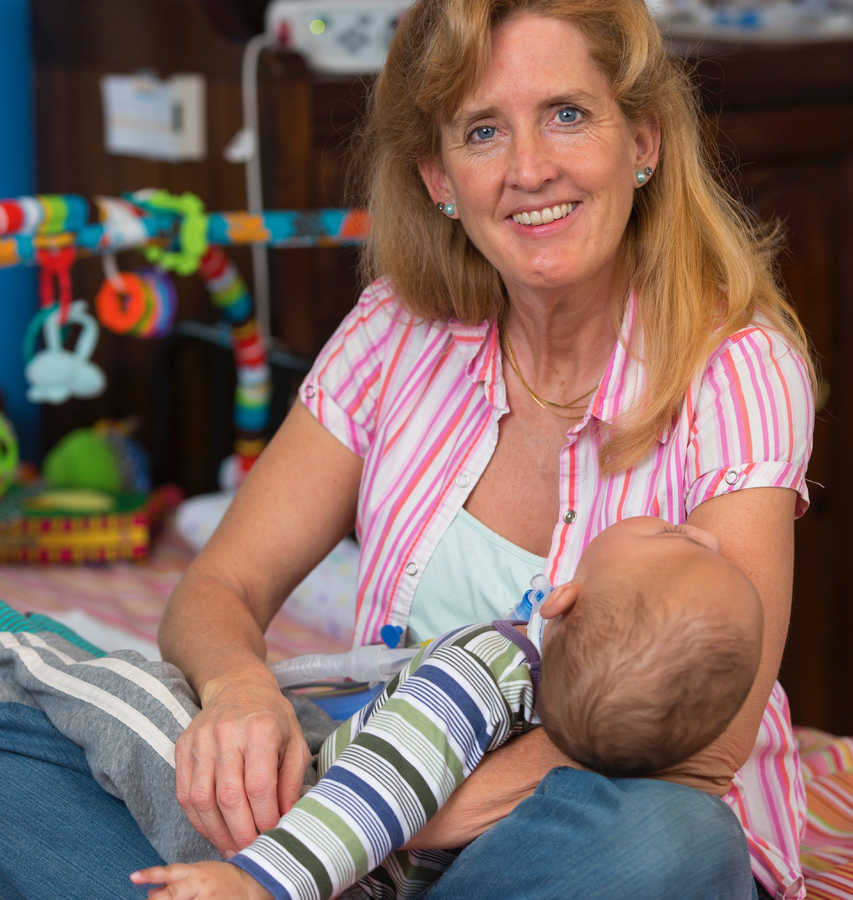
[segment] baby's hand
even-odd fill
[[[131,873],[130,878],[134,884],[162,884],[166,887],[152,889],[147,895],[148,900],[268,900],[272,896],[246,872],[234,865],[221,862],[203,862],[192,864],[175,864],[145,869]]]

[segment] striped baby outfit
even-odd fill
[[[380,643],[383,625],[406,627],[416,587],[433,551],[486,468],[497,444],[500,418],[508,411],[497,322],[473,324],[416,319],[404,309],[388,281],[382,278],[367,288],[320,354],[299,390],[302,402],[329,431],[364,460],[356,526],[361,550],[356,605],[355,643]],[[646,382],[642,334],[636,318],[638,299],[632,292],[626,304],[621,331],[601,381],[582,420],[569,428],[559,458],[558,511],[545,573],[553,585],[570,581],[584,548],[599,532],[620,519],[648,514],[681,524],[702,501],[750,487],[787,487],[797,492],[797,516],[807,509],[806,467],[811,453],[814,407],[807,369],[801,357],[772,329],[756,322],[723,339],[689,385],[679,410],[648,456],[624,471],[602,474],[597,456],[610,426],[640,398]],[[772,692],[753,752],[725,798],[744,826],[755,876],[772,892],[792,899],[805,896],[797,845],[805,822],[805,797],[786,697],[778,683]],[[458,603],[456,596],[428,601]],[[466,619],[464,608],[456,608],[460,622]]]
[[[399,851],[471,773],[485,754],[536,724],[534,708],[540,658],[532,644],[507,621],[460,628],[434,641],[421,650],[370,704],[342,725],[324,742],[319,755],[319,782],[284,815],[276,828],[264,834],[231,860],[258,880],[278,900],[317,900],[334,896],[360,879],[373,898],[416,897],[449,866],[456,854],[443,851]]]

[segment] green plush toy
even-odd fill
[[[5,492],[11,483],[18,467],[19,455],[17,439],[13,427],[6,417],[0,414],[0,497]]]
[[[88,488],[116,494],[122,489],[122,474],[121,467],[112,443],[106,436],[91,429],[83,428],[69,432],[44,458],[42,477],[46,485],[54,487],[67,487]]]
[[[146,451],[127,434],[133,427],[132,421],[126,422],[100,421],[91,428],[79,428],[69,433],[46,455],[43,466],[42,479],[46,487],[76,488],[97,490],[112,494],[129,492],[147,494],[151,489],[150,469]]]

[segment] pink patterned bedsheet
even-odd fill
[[[157,627],[168,597],[195,553],[168,522],[160,532],[147,559],[140,562],[123,562],[102,566],[32,565],[0,565],[0,598],[21,612],[40,612],[48,615],[75,610],[80,610],[103,624],[120,629],[139,638],[156,643]],[[349,647],[342,641],[293,618],[283,611],[273,620],[267,634],[270,661],[315,652],[339,652]]]

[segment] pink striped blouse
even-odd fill
[[[361,549],[355,635],[355,643],[378,643],[383,624],[406,626],[418,581],[434,548],[488,464],[498,438],[498,421],[508,410],[497,327],[493,321],[475,325],[417,320],[404,310],[387,281],[381,279],[369,287],[319,355],[300,390],[301,399],[324,426],[364,460],[356,526]],[[546,573],[554,585],[570,580],[583,549],[596,534],[620,518],[653,514],[678,524],[699,504],[714,496],[748,487],[773,486],[792,488],[798,493],[797,516],[809,506],[804,473],[810,456],[814,408],[804,361],[771,330],[754,324],[725,339],[691,383],[679,413],[647,458],[617,475],[602,475],[597,464],[603,423],[610,423],[636,400],[644,386],[644,367],[626,348],[642,344],[634,324],[636,299],[632,294],[626,307],[620,338],[584,419],[568,431],[560,454],[559,517],[554,526]],[[755,876],[779,897],[806,897],[797,850],[805,819],[805,798],[786,697],[779,683],[775,684],[753,752],[725,799],[738,816],[747,835]]]

